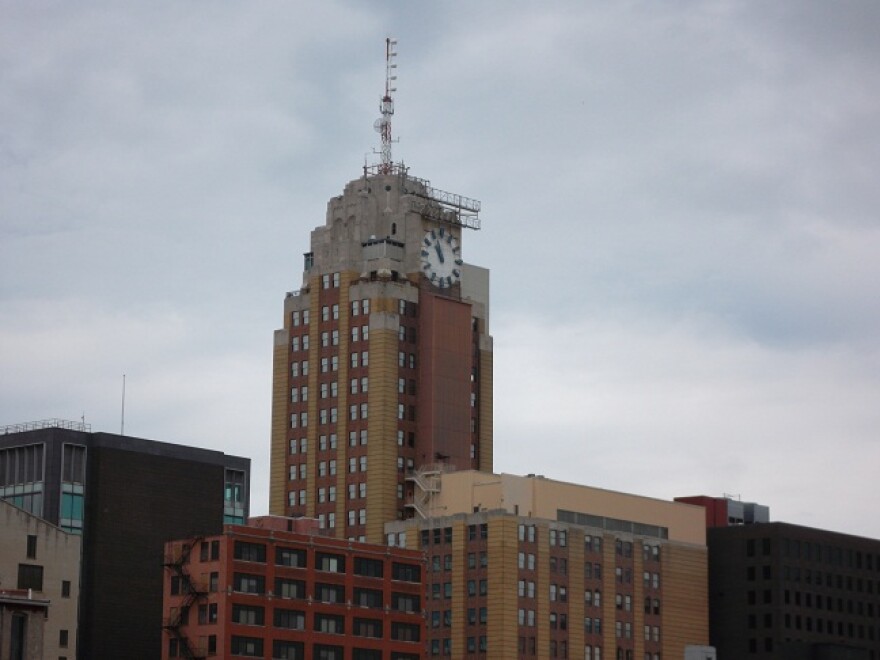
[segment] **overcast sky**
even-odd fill
[[[729,493],[768,505],[773,519],[880,538],[880,436],[880,3],[875,2],[441,2],[0,2],[0,425],[48,418],[85,419],[95,431],[120,432],[122,377],[126,374],[125,434],[211,448],[252,458],[254,513],[267,512],[272,333],[281,326],[284,293],[298,287],[311,228],[324,223],[326,202],[358,175],[379,141],[372,128],[384,82],[384,38],[399,39],[394,157],[439,188],[482,200],[482,230],[463,237],[465,260],[490,268],[495,357],[495,471],[548,477],[657,497]]]

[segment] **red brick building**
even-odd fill
[[[169,542],[166,546],[163,621],[165,631],[162,658],[248,657],[282,659],[349,660],[414,660],[421,658],[424,645],[424,561],[422,552],[335,539],[317,535],[304,521],[277,517],[250,519],[250,526],[227,525],[222,535]]]

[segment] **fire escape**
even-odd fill
[[[427,519],[433,515],[433,496],[440,492],[440,476],[445,471],[450,471],[450,466],[441,464],[429,464],[423,466],[419,469],[408,472],[405,480],[413,484],[413,491],[412,500],[406,503],[405,507],[414,513],[413,517]]]
[[[202,586],[197,585],[188,571],[190,556],[195,545],[200,541],[202,537],[197,537],[184,543],[175,549],[170,556],[166,556],[164,566],[171,571],[173,578],[177,578],[179,585],[179,593],[182,599],[176,608],[172,608],[170,617],[163,622],[163,627],[168,633],[170,637],[178,641],[178,655],[183,658],[198,659],[207,657],[207,649],[199,648],[193,644],[185,634],[189,619],[189,611],[197,601],[207,596],[207,590]]]

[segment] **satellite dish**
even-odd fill
[[[381,133],[386,125],[388,121],[384,118],[379,118],[375,120],[373,126],[375,131]]]

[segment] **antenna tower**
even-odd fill
[[[374,122],[374,129],[381,134],[381,162],[378,169],[380,174],[390,174],[393,168],[392,153],[392,145],[391,118],[394,113],[394,105],[392,93],[397,91],[395,86],[397,78],[396,73],[397,65],[395,61],[397,54],[396,50],[397,40],[386,37],[386,63],[385,92],[380,104],[381,117]]]

